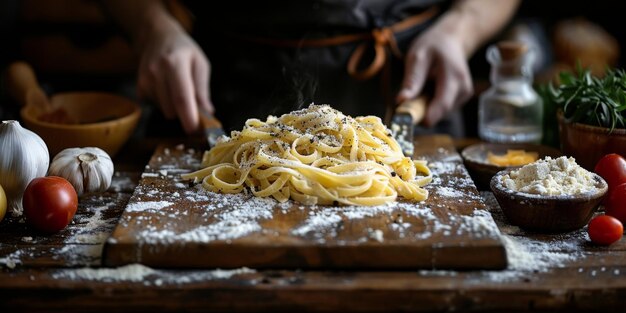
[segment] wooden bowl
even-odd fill
[[[76,147],[100,147],[113,157],[130,137],[134,130],[141,115],[141,110],[139,106],[129,99],[112,94],[97,92],[72,92],[56,94],[49,98],[39,84],[34,71],[29,64],[22,62],[14,62],[8,66],[6,73],[7,88],[13,97],[23,106],[20,113],[25,126],[39,135],[45,142],[52,157],[65,148]]]
[[[558,149],[538,144],[529,144],[519,143],[515,144],[493,143],[478,143],[469,146],[462,150],[461,154],[467,169],[479,189],[489,189],[490,181],[495,174],[503,170],[510,168],[518,168],[522,166],[500,166],[491,164],[487,160],[487,153],[490,152],[501,155],[506,153],[509,149],[524,150],[527,152],[537,152],[539,160],[549,155],[554,158],[562,155]]]
[[[565,121],[562,112],[558,112],[557,115],[561,145],[562,150],[564,154],[573,156],[579,165],[592,172],[596,164],[604,155],[611,153],[616,153],[626,157],[626,129],[615,129],[611,132],[609,128],[600,127],[577,123],[572,123]]]
[[[608,184],[598,175],[592,172],[596,185],[596,190],[583,194],[560,196],[549,196],[523,193],[506,188],[502,182],[502,177],[516,169],[512,168],[499,172],[492,178],[490,186],[507,220],[512,224],[528,230],[543,232],[564,232],[579,229],[587,224],[602,201],[608,189]]]
[[[99,147],[113,157],[131,136],[141,115],[141,109],[137,104],[126,98],[112,94],[93,92],[70,92],[53,95],[50,100],[52,107],[63,109],[70,119],[78,124],[71,124],[55,123],[43,121],[39,118],[40,114],[36,106],[24,106],[21,111],[21,116],[27,128],[35,132],[46,142],[51,156],[55,155],[63,149],[73,147]]]

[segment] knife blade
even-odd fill
[[[414,150],[414,146],[413,142],[415,125],[419,123],[423,118],[425,114],[427,100],[425,96],[420,96],[418,98],[401,103],[396,109],[394,114],[391,119],[390,126],[393,136],[399,144],[404,155],[409,157],[413,157]]]
[[[225,136],[225,132],[220,121],[212,114],[203,109],[200,109],[200,119],[204,134],[206,138],[210,148],[214,147],[218,140],[221,136]]]

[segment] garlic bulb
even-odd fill
[[[50,164],[49,175],[59,176],[68,180],[74,187],[78,195],[85,193],[106,191],[110,186],[114,170],[113,162],[108,154],[100,148],[94,147],[87,147],[85,148],[68,148],[58,153]]]
[[[17,120],[2,121],[0,125],[0,184],[4,188],[7,198],[9,207],[12,211],[14,216],[18,216],[22,214],[22,199],[24,191],[32,179],[39,177],[45,176],[49,163],[49,156],[47,147],[44,141],[35,133],[22,127]]]

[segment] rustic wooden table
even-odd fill
[[[544,235],[527,233],[506,223],[490,193],[482,193],[503,235],[509,257],[509,269],[502,271],[471,271],[463,272],[431,270],[386,272],[253,270],[244,268],[232,270],[196,270],[152,269],[137,265],[106,269],[101,266],[102,245],[116,224],[139,179],[141,171],[157,141],[148,141],[126,147],[125,157],[118,157],[118,167],[112,188],[105,194],[82,198],[73,224],[63,231],[52,236],[43,236],[34,232],[18,219],[7,217],[0,225],[0,312],[77,311],[192,311],[343,311],[368,312],[413,311],[607,311],[626,312],[626,239],[607,248],[590,245],[584,230],[560,235]]]

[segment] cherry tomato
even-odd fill
[[[618,154],[608,154],[601,158],[595,166],[594,171],[603,178],[608,184],[609,190],[610,190],[619,185],[626,182],[626,161],[623,157]]]
[[[53,233],[64,229],[72,219],[77,210],[78,202],[77,194],[73,187],[68,181],[63,178],[54,176],[36,178],[31,181],[24,192],[23,201],[24,213],[28,223],[38,230],[48,233]]]
[[[626,224],[626,183],[624,183],[614,187],[608,192],[608,196],[605,200],[605,214],[616,218],[622,222],[622,224]]]
[[[588,226],[588,233],[592,242],[599,245],[609,245],[617,241],[622,237],[623,231],[623,226],[621,222],[617,219],[611,216],[606,215],[602,215],[596,217],[591,220]]]

